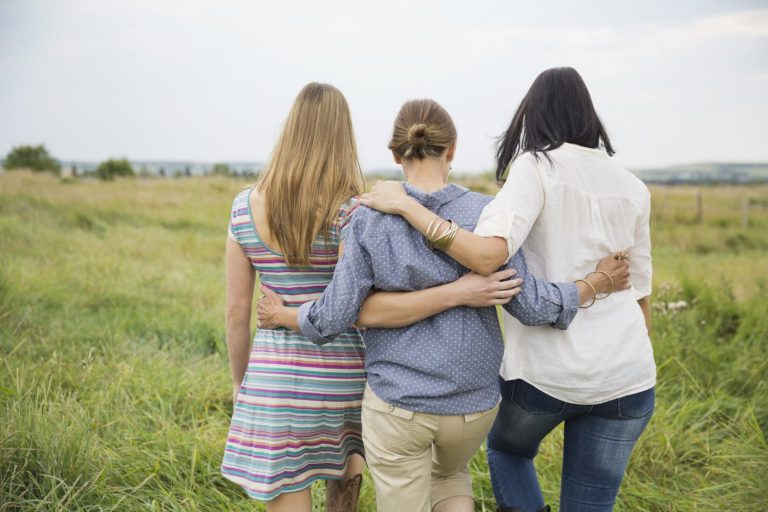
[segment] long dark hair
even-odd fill
[[[505,173],[509,163],[522,153],[531,152],[535,155],[542,153],[549,159],[546,152],[558,148],[565,142],[591,148],[604,147],[607,153],[611,156],[615,153],[607,133],[595,110],[588,90],[583,80],[576,70],[570,67],[547,69],[536,78],[520,104],[506,132],[498,138],[496,180],[501,185],[506,179]]]

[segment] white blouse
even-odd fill
[[[596,404],[649,389],[655,385],[656,373],[652,347],[638,300],[651,294],[652,270],[649,224],[650,194],[646,186],[636,177],[610,160],[605,151],[567,144],[549,152],[551,164],[542,153],[537,159],[530,153],[521,154],[512,164],[505,184],[493,201],[486,206],[475,230],[478,235],[502,237],[507,240],[511,256],[521,247],[533,273],[552,282],[574,281],[593,271],[598,261],[611,252],[629,250],[632,289],[614,293],[587,309],[581,309],[567,330],[525,326],[504,311],[505,353],[500,375],[506,380],[522,379],[555,398],[574,404]]]

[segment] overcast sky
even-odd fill
[[[453,116],[460,136],[454,169],[468,171],[492,168],[494,138],[505,128],[522,96],[538,73],[552,66],[573,66],[583,75],[617,150],[617,162],[631,168],[704,161],[768,161],[768,1],[654,0],[639,2],[619,2],[607,0],[546,2],[478,0],[472,1],[392,0],[377,2],[326,0],[322,1],[58,0],[0,0],[0,153],[5,154],[13,145],[44,142],[57,158],[91,160],[125,156],[137,160],[263,161],[267,159],[291,104],[300,88],[309,81],[329,82],[340,88],[350,102],[363,167],[370,170],[394,167],[386,146],[395,114],[404,100],[429,96],[444,105]]]

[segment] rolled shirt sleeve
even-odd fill
[[[507,181],[492,201],[486,205],[477,223],[474,233],[486,237],[500,237],[506,240],[508,248],[508,261],[521,247],[544,206],[544,187],[536,158],[530,152],[521,155],[511,163]]]
[[[536,277],[528,268],[522,251],[517,251],[508,263],[506,268],[514,268],[517,272],[515,278],[522,278],[521,292],[508,303],[503,306],[506,311],[525,325],[533,326],[542,325],[549,325],[558,329],[567,329],[579,310],[579,295],[577,286],[572,283],[552,283]]]
[[[630,281],[635,292],[635,298],[638,300],[644,297],[650,296],[652,291],[652,260],[651,256],[650,221],[651,204],[650,193],[646,188],[646,192],[641,209],[641,212],[636,221],[633,246],[630,250]]]
[[[303,335],[320,345],[333,341],[335,336],[352,326],[358,317],[361,308],[373,285],[373,272],[370,256],[361,242],[365,219],[359,213],[354,216],[345,239],[343,255],[336,267],[331,281],[319,299],[303,304],[298,311],[298,323]]]

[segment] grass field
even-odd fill
[[[64,181],[49,175],[12,172],[0,176],[0,510],[239,511],[262,509],[218,474],[232,404],[224,334],[224,284],[223,249],[231,199],[246,183],[226,178],[144,179],[111,182]],[[658,369],[657,412],[634,453],[616,508],[622,511],[742,511],[763,509],[768,503],[768,224],[768,187],[703,189],[704,223],[695,222],[695,189],[653,189],[654,210],[652,223],[655,265],[655,321],[653,339]],[[562,430],[547,438],[537,462],[548,503],[557,504]],[[483,453],[472,461],[478,511],[495,508]],[[368,479],[363,491],[360,510],[375,511],[373,489]],[[750,226],[741,227],[741,198],[749,197]],[[670,311],[664,304],[684,300],[688,308]],[[322,486],[316,486],[316,503],[321,511]],[[474,180],[472,186],[492,190],[487,183]]]

